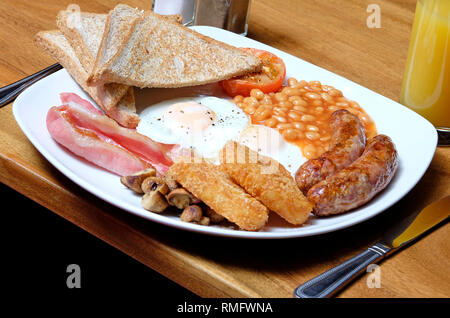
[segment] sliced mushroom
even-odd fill
[[[170,172],[170,168],[169,170],[163,177],[164,181],[167,185],[170,190],[171,191],[181,187],[180,185],[174,178]]]
[[[210,207],[206,206],[203,210],[205,215],[208,216],[212,224],[213,223],[219,223],[223,221],[224,221],[225,218],[221,215],[216,212],[212,209]]]
[[[197,205],[190,205],[184,209],[180,216],[180,219],[185,222],[200,222],[203,216],[202,211],[202,209]]]
[[[210,224],[210,218],[208,217],[202,217],[202,218],[198,223],[202,225],[206,225],[206,226]]]
[[[163,212],[169,205],[164,195],[158,191],[153,191],[146,193],[142,198],[141,205],[142,203],[143,208],[149,211],[159,213]]]
[[[152,176],[143,180],[142,184],[141,185],[142,190],[144,193],[148,193],[152,191],[157,191],[165,195],[169,192],[169,189],[167,185],[162,178]]]
[[[148,168],[148,169],[143,170],[131,175],[127,176],[122,176],[120,179],[121,183],[124,185],[137,193],[144,193],[141,187],[142,182],[147,178],[156,175],[156,171],[152,168]]]
[[[169,204],[175,206],[179,209],[184,209],[194,202],[196,199],[193,195],[186,190],[182,188],[177,188],[179,189],[172,190],[167,196],[167,200]]]

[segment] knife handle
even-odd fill
[[[369,265],[376,263],[382,259],[391,249],[382,244],[378,243],[363,252],[332,269],[327,271],[307,282],[301,285],[295,289],[294,294],[297,298],[323,298],[328,297],[337,292],[356,277],[364,272]]]
[[[22,79],[18,81],[8,85],[0,88],[0,108],[6,105],[16,98],[21,92],[39,80],[57,71],[63,67],[58,63],[56,63],[40,71]]]

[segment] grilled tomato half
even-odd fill
[[[262,71],[257,73],[253,73],[223,81],[221,83],[224,90],[229,96],[233,97],[238,95],[249,96],[252,89],[258,89],[265,93],[276,92],[281,87],[286,75],[286,68],[282,59],[271,53],[266,51],[253,48],[241,48],[244,50],[259,57],[263,64]]]

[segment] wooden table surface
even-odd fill
[[[206,297],[291,297],[296,286],[364,249],[378,238],[389,224],[413,207],[421,207],[450,193],[450,148],[438,148],[431,164],[422,180],[407,196],[392,208],[366,222],[341,231],[315,237],[285,240],[258,241],[209,237],[173,229],[141,219],[111,206],[80,188],[56,170],[29,142],[16,123],[9,105],[0,109],[0,181],[39,203],[66,219],[197,294]],[[398,100],[416,0],[378,0],[381,10],[381,28],[370,29],[366,25],[368,0],[254,0],[252,6],[248,36],[339,74],[394,100]],[[381,268],[381,288],[368,288],[365,276],[355,282],[337,296],[342,297],[450,297],[450,226],[441,227],[420,241],[383,262]],[[0,5],[0,86],[12,83],[55,62],[33,45],[33,35],[40,30],[55,29],[55,15],[71,1],[52,0],[40,1],[18,0],[1,0]],[[84,11],[106,12],[120,2],[147,9],[152,1],[80,0],[78,3]]]

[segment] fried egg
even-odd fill
[[[141,120],[137,128],[138,132],[158,142],[169,144],[177,144],[186,149],[192,149],[201,156],[213,162],[218,162],[219,153],[229,139],[238,138],[246,127],[250,125],[250,118],[240,109],[235,105],[229,101],[215,97],[187,97],[164,101],[146,108],[140,115]]]

